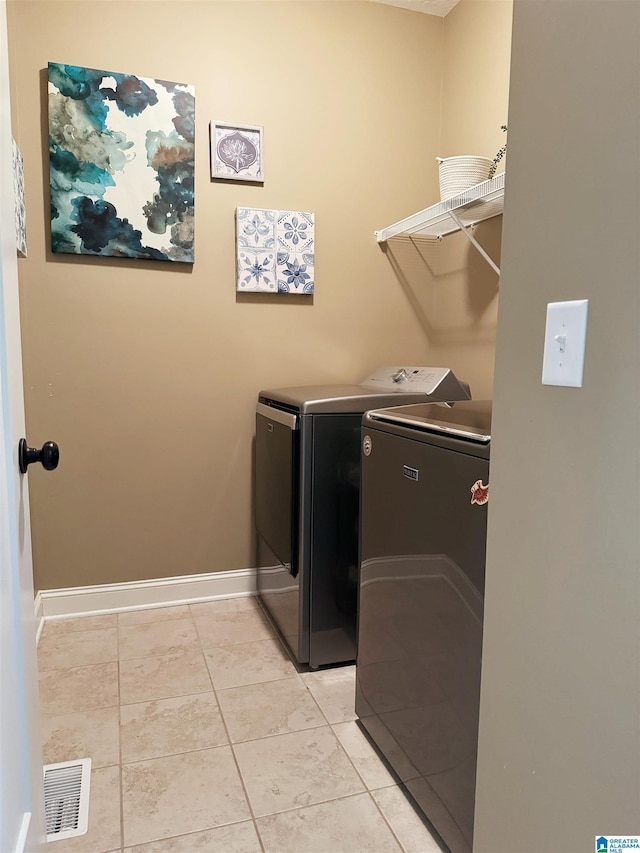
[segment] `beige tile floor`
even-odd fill
[[[92,757],[89,831],[86,835],[53,843],[51,853],[194,853],[198,851],[230,853],[437,853],[440,849],[358,727],[354,711],[355,670],[353,666],[298,674],[255,599],[240,599],[47,622],[39,645],[40,685],[44,763]]]

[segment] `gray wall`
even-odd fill
[[[495,416],[490,505],[475,850],[481,853],[583,853],[594,850],[594,836],[640,832],[640,619],[639,521],[640,359],[638,344],[640,275],[640,2],[515,0],[509,120],[509,175],[505,208],[495,384]],[[584,388],[548,388],[540,383],[546,303],[575,298],[590,299]]]

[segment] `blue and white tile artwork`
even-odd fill
[[[65,64],[48,63],[48,90],[52,252],[194,263],[194,206],[195,100],[194,89],[191,85]]]
[[[314,234],[314,217],[311,213],[288,211],[279,211],[277,219],[277,233],[279,245],[279,250],[299,253],[313,250]]]
[[[275,264],[276,255],[275,251],[243,249],[238,249],[237,266],[238,275],[237,282],[237,290],[247,292],[268,292],[273,293],[277,292]]]
[[[277,271],[278,293],[295,293],[312,294],[314,290],[314,255],[310,253],[296,254],[298,253],[278,252],[277,259]]]
[[[274,249],[276,237],[276,211],[271,210],[243,208],[238,207],[237,212],[237,243],[239,247]]]
[[[238,270],[237,291],[310,295],[314,293],[315,235],[313,214],[308,212],[284,211],[244,208],[238,208],[236,216],[237,234],[237,264]],[[263,249],[274,249],[272,253],[264,253]],[[271,266],[272,256],[275,262]]]

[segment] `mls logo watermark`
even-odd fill
[[[625,851],[631,851],[635,850],[640,851],[640,836],[600,836],[595,838],[595,853],[625,853]]]

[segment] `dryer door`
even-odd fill
[[[298,476],[299,441],[299,419],[297,415],[258,403],[256,413],[256,525],[258,532],[281,563],[294,578],[298,574],[297,558]]]

